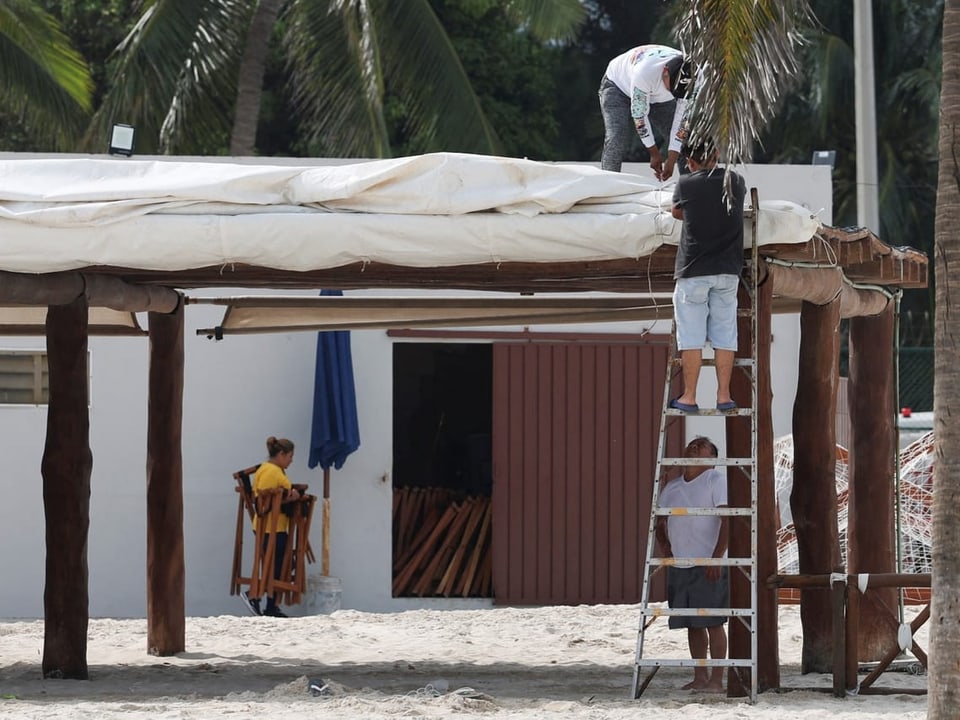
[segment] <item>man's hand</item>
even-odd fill
[[[722,566],[707,566],[705,569],[705,573],[706,577],[709,581],[714,582],[719,581],[722,575]]]
[[[650,156],[650,166],[654,173],[655,177],[659,180],[666,179],[662,177],[663,171],[663,161],[659,149],[655,146],[648,148]]]
[[[672,177],[675,165],[679,156],[679,154],[675,151],[669,151],[666,162],[663,164],[661,172],[658,176],[658,180],[665,181]]]

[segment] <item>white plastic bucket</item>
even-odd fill
[[[322,614],[330,614],[340,609],[341,605],[342,584],[341,578],[312,574],[307,577],[306,591],[303,597],[303,613],[309,615]]]

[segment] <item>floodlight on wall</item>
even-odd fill
[[[832,150],[828,151],[820,150],[822,151],[814,151],[812,157],[811,164],[816,165],[829,165],[833,169],[835,165],[836,152]]]
[[[109,150],[110,154],[115,155],[132,156],[134,147],[135,137],[135,128],[127,124],[113,124]]]

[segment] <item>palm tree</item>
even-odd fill
[[[459,61],[428,0],[176,0],[146,0],[144,13],[117,51],[113,84],[91,126],[90,138],[100,136],[119,119],[137,125],[148,149],[166,152],[202,152],[225,145],[226,136],[232,136],[231,154],[252,154],[268,48],[276,41],[288,65],[300,122],[309,142],[335,156],[385,156],[391,153],[383,102],[388,95],[401,98],[410,132],[432,139],[436,148],[474,152],[497,152],[498,144]],[[584,13],[579,0],[512,0],[500,4],[527,29],[547,39],[570,35]]]
[[[931,617],[936,629],[931,632],[928,689],[928,717],[934,720],[954,718],[960,703],[960,675],[956,672],[960,659],[960,615],[956,603],[960,593],[960,535],[956,530],[956,510],[960,501],[960,430],[954,417],[960,410],[960,370],[957,361],[957,345],[960,340],[960,293],[952,291],[960,256],[960,238],[956,235],[960,222],[960,154],[957,149],[960,142],[960,1],[946,0],[943,14],[942,81],[940,108],[939,162],[934,256],[936,281],[934,414],[935,455],[932,521],[932,598]]]
[[[6,111],[19,116],[34,141],[58,149],[67,149],[78,138],[91,110],[92,81],[87,67],[80,55],[74,50],[54,19],[34,3],[23,0],[0,0],[0,95]]]

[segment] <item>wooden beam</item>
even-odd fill
[[[824,305],[840,298],[840,316],[845,318],[880,314],[889,304],[889,297],[882,291],[856,288],[847,283],[840,268],[786,266],[777,264],[768,263],[767,267],[773,283],[773,293],[778,296],[797,298],[815,305]]]
[[[289,289],[358,289],[377,288],[392,289],[423,288],[445,290],[467,289],[512,292],[566,292],[571,291],[656,292],[671,293],[674,285],[675,248],[666,245],[650,256],[636,259],[569,263],[504,263],[428,268],[396,266],[379,263],[357,263],[330,269],[296,272],[237,264],[169,272],[115,268],[97,268],[97,272],[114,274],[128,282],[140,284],[156,284],[184,288],[207,287],[235,287]]]
[[[181,297],[178,292],[167,287],[135,285],[109,276],[94,274],[84,274],[85,290],[90,305],[106,307],[116,310],[134,312],[175,313],[181,304]]]
[[[790,498],[791,511],[796,532],[800,574],[804,575],[827,574],[841,564],[837,521],[835,412],[839,379],[839,334],[841,302],[839,298],[822,305],[804,302],[801,309],[797,389],[792,418],[794,445],[793,483]],[[800,612],[803,638],[801,672],[829,672],[835,667],[835,629],[831,625],[832,613],[831,594],[820,590],[802,591]]]
[[[896,570],[896,553],[894,523],[894,470],[895,436],[893,424],[895,415],[893,385],[893,305],[876,317],[853,318],[850,323],[849,342],[850,361],[848,395],[851,429],[848,516],[848,573],[888,573]],[[858,658],[863,661],[879,659],[896,639],[890,628],[884,624],[877,603],[860,603],[861,611]],[[895,589],[870,589],[867,594],[892,608],[898,602]]]
[[[106,307],[116,310],[132,312],[144,312],[151,311],[167,313],[174,311],[179,303],[179,293],[166,287],[133,285],[117,277],[92,273],[66,272],[35,275],[6,272],[0,272],[0,305],[16,306],[20,305],[33,306],[66,305],[81,297],[85,297],[88,307]]]
[[[173,314],[151,312],[149,316],[150,352],[147,445],[147,648],[150,654],[166,656],[185,651],[185,581],[183,515],[182,460],[181,448],[184,368],[184,311],[182,303]]]
[[[46,317],[49,382],[46,439],[41,465],[43,489],[46,549],[46,582],[44,590],[44,634],[42,673],[45,678],[88,679],[86,653],[89,606],[87,550],[88,546],[90,485],[93,458],[89,445],[87,304],[82,295],[68,304],[50,306]]]

